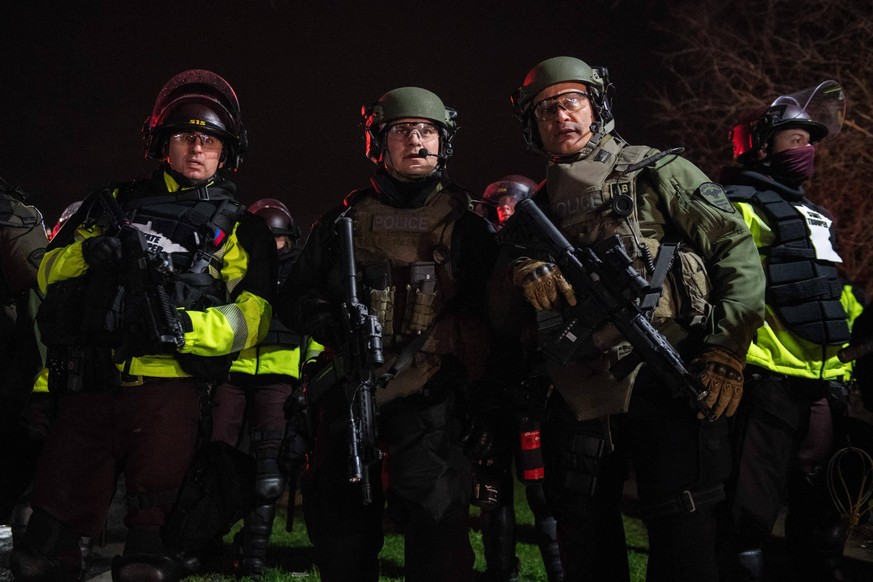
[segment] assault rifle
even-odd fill
[[[148,246],[143,233],[131,225],[130,221],[109,189],[99,192],[98,198],[110,225],[108,234],[116,236],[122,243],[121,276],[125,291],[124,298],[124,323],[125,331],[121,344],[115,351],[115,362],[122,362],[132,356],[140,356],[149,353],[173,353],[184,345],[184,332],[175,306],[171,304],[165,286],[173,270],[168,258],[148,251]]]
[[[345,292],[343,312],[347,340],[339,348],[338,358],[342,358],[342,366],[333,366],[336,371],[343,369],[346,400],[349,404],[349,419],[348,430],[349,448],[348,471],[350,483],[361,483],[363,503],[368,505],[372,503],[372,488],[369,478],[369,468],[380,460],[383,454],[377,445],[376,417],[374,394],[376,384],[375,371],[385,362],[382,347],[382,329],[375,315],[370,315],[366,306],[359,302],[357,295],[357,277],[353,241],[352,218],[341,216],[336,223],[341,259],[341,274]]]
[[[706,404],[707,391],[696,376],[688,370],[676,350],[651,323],[640,305],[652,306],[660,290],[653,289],[634,267],[619,237],[615,236],[593,245],[576,247],[569,242],[530,198],[518,203],[513,216],[499,235],[501,240],[532,249],[531,240],[543,245],[574,290],[577,298],[577,306],[565,308],[549,340],[542,347],[545,353],[565,365],[582,347],[588,347],[595,332],[611,323],[634,349],[609,370],[617,378],[624,378],[641,362],[645,362],[676,394],[687,396],[694,407],[710,421],[715,420],[715,415]]]

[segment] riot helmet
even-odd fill
[[[513,206],[519,202],[532,196],[538,186],[536,182],[522,175],[508,175],[486,186],[482,199],[476,206],[475,211],[496,225],[501,224],[497,210],[498,205],[504,200],[511,201]]]
[[[777,97],[768,107],[746,113],[729,133],[733,148],[733,158],[740,163],[752,161],[760,150],[769,142],[778,131],[791,128],[801,128],[810,133],[810,144],[831,138],[838,134],[845,118],[846,102],[845,95],[840,85],[833,80],[829,80],[807,89]]]
[[[530,150],[542,151],[542,144],[533,113],[536,96],[549,86],[567,82],[576,82],[585,85],[592,106],[596,127],[592,127],[594,135],[591,142],[596,144],[600,137],[614,130],[614,120],[610,104],[609,93],[612,86],[608,78],[608,70],[604,67],[591,67],[583,61],[574,57],[562,56],[548,59],[535,66],[526,76],[523,83],[510,98],[516,118],[522,123],[524,139]]]
[[[146,158],[162,161],[166,155],[166,146],[169,136],[175,132],[194,131],[208,133],[221,139],[223,145],[222,160],[226,168],[235,171],[241,162],[241,157],[248,147],[247,134],[241,120],[238,98],[232,87],[220,76],[210,71],[198,69],[179,73],[168,81],[158,94],[151,114],[144,122],[142,136]]]
[[[453,109],[445,106],[440,98],[429,90],[417,87],[403,87],[386,92],[372,106],[362,106],[362,121],[360,128],[365,144],[365,156],[378,165],[383,163],[386,146],[385,132],[391,121],[404,118],[418,118],[427,119],[435,123],[440,130],[439,167],[453,154],[452,140],[457,130],[457,112]]]
[[[297,226],[287,206],[279,200],[270,198],[267,198],[258,200],[248,207],[248,211],[264,220],[274,236],[287,236],[293,241],[297,241],[301,235],[299,226]]]
[[[47,236],[50,242],[57,234],[66,222],[78,211],[82,204],[83,200],[78,200],[70,204],[64,209],[59,218]]]

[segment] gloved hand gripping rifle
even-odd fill
[[[369,467],[381,459],[382,452],[377,445],[374,392],[375,388],[375,372],[384,362],[382,347],[382,329],[375,315],[370,315],[366,306],[360,303],[357,296],[357,279],[353,240],[353,224],[351,218],[343,216],[336,221],[337,234],[340,244],[342,280],[345,292],[345,301],[343,307],[347,340],[340,347],[340,355],[345,361],[345,384],[346,400],[349,404],[349,482],[361,484],[364,505],[372,503],[372,488],[369,478]]]
[[[140,356],[150,353],[173,353],[184,345],[184,334],[176,307],[170,303],[165,286],[173,270],[168,258],[149,252],[144,234],[133,226],[111,191],[107,189],[99,193],[99,199],[109,224],[109,230],[105,234],[116,236],[122,243],[121,277],[125,290],[125,334],[121,344],[115,351],[115,362],[122,362],[132,356]]]
[[[645,362],[677,395],[684,394],[689,398],[693,406],[709,420],[715,420],[715,415],[705,403],[707,392],[694,373],[688,370],[676,350],[651,323],[640,305],[654,306],[660,290],[654,290],[634,267],[619,237],[615,236],[593,245],[577,248],[569,242],[531,199],[518,202],[514,215],[500,233],[500,240],[531,248],[530,240],[543,245],[576,293],[577,306],[566,308],[560,329],[548,344],[542,346],[545,353],[564,364],[581,348],[589,344],[594,332],[611,322],[634,349],[609,370],[617,378],[623,378],[633,370],[640,361]]]

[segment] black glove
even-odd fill
[[[86,239],[82,244],[82,250],[83,258],[90,267],[97,269],[109,269],[119,264],[122,257],[122,247],[121,242],[117,237],[102,235]]]
[[[472,460],[479,461],[494,456],[495,452],[495,437],[494,432],[489,423],[479,418],[471,418],[469,423],[461,438],[466,453]]]

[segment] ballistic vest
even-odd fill
[[[202,186],[188,190],[161,195],[158,189],[163,187],[162,174],[156,174],[150,183],[145,181],[135,182],[119,189],[117,198],[133,226],[145,234],[150,253],[166,253],[172,263],[175,274],[167,289],[171,304],[188,309],[200,310],[228,303],[228,292],[220,275],[225,241],[244,211],[244,207],[234,199],[232,193],[220,185]]]
[[[382,326],[386,362],[390,362],[399,351],[421,333],[428,333],[427,339],[415,354],[415,362],[390,383],[386,389],[376,391],[377,403],[382,404],[399,396],[404,396],[418,391],[440,367],[441,355],[455,350],[455,318],[441,316],[447,304],[458,293],[458,286],[452,272],[452,238],[454,223],[467,208],[456,193],[438,187],[419,208],[399,208],[385,204],[366,191],[357,193],[351,198],[356,261],[361,271],[365,298],[371,313],[377,316]]]
[[[805,202],[791,203],[772,190],[759,191],[753,186],[738,185],[730,187],[728,194],[731,201],[751,203],[763,212],[776,239],[773,245],[759,249],[764,257],[764,269],[767,280],[766,300],[791,332],[803,339],[819,345],[841,345],[851,340],[846,312],[840,300],[843,286],[838,275],[836,263],[841,261],[833,248],[833,240],[829,232],[824,251],[818,250],[811,237],[811,228],[823,229],[829,227],[829,219]]]

